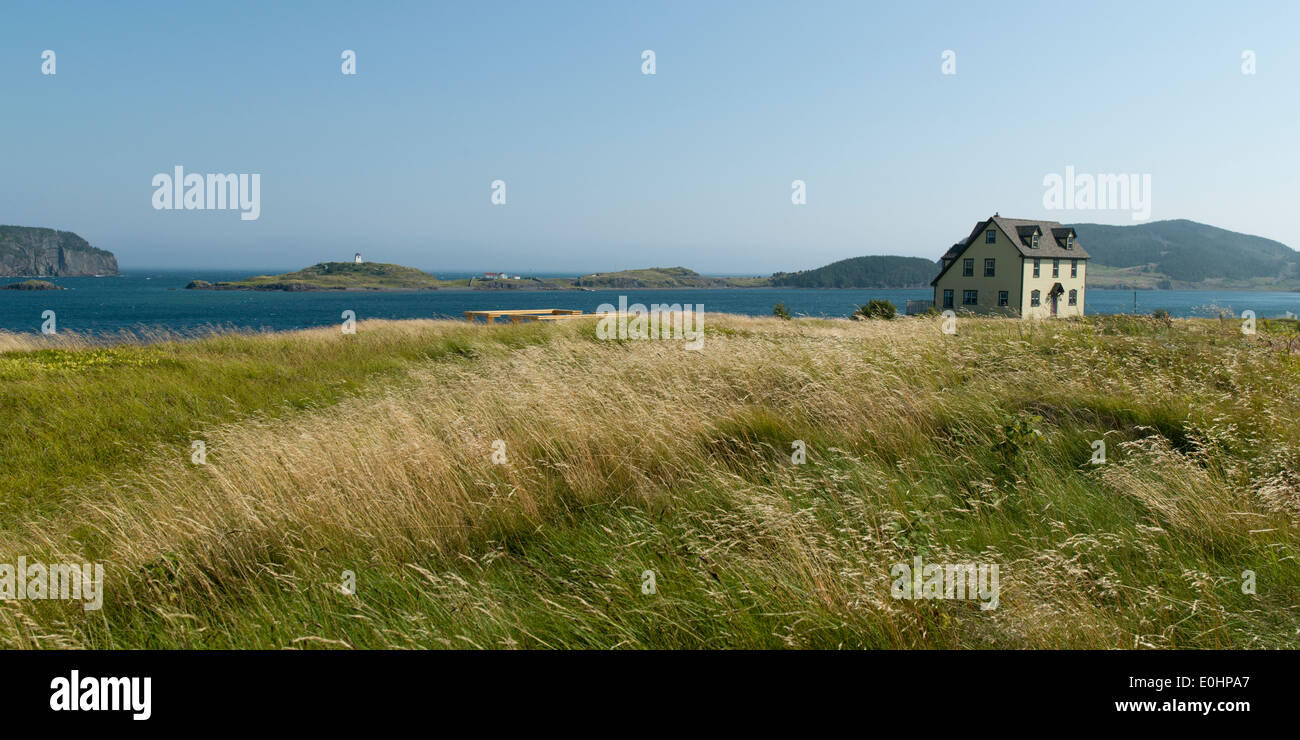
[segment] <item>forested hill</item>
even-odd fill
[[[1089,284],[1098,284],[1103,275],[1113,281],[1140,283],[1144,279],[1160,283],[1157,287],[1194,287],[1187,284],[1225,285],[1232,284],[1244,287],[1278,287],[1300,283],[1300,254],[1286,245],[1266,238],[1239,233],[1192,221],[1179,219],[1126,226],[1090,224],[1074,224],[1080,243],[1092,257],[1089,270]],[[1098,266],[1117,269],[1109,270],[1093,270]]]
[[[774,273],[771,279],[771,285],[785,287],[830,288],[904,288],[928,286],[938,272],[938,262],[916,257],[888,256],[864,256],[841,260],[819,268],[792,273]]]

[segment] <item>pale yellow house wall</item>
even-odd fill
[[[1033,258],[1025,257],[1023,261],[1023,272],[1022,279],[1023,289],[1020,306],[1020,316],[1028,318],[1051,318],[1051,306],[1048,293],[1052,286],[1059,282],[1065,291],[1059,299],[1057,317],[1084,316],[1086,297],[1085,283],[1087,259],[1079,259],[1077,277],[1071,278],[1070,259],[1060,258],[1059,277],[1052,277],[1052,258],[1040,258],[1040,277],[1033,278]],[[1072,288],[1078,291],[1078,301],[1076,306],[1069,306],[1069,292]],[[1040,290],[1040,305],[1036,307],[1031,306],[1032,290]]]
[[[986,236],[982,231],[971,246],[957,258],[955,263],[936,284],[934,297],[936,310],[944,310],[943,291],[951,288],[954,292],[954,304],[951,309],[959,313],[966,311],[979,314],[1002,313],[1016,315],[1021,309],[1021,290],[1024,272],[1021,268],[1021,258],[1019,252],[1006,234],[993,225],[996,241],[993,245],[985,242]],[[963,290],[978,290],[978,305],[963,305]],[[984,277],[984,262],[987,257],[995,259],[995,276]],[[974,276],[963,277],[963,259],[974,258]],[[997,305],[998,291],[1008,291],[1008,305],[1000,309]],[[1026,297],[1024,305],[1029,304]]]

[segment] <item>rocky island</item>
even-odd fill
[[[119,274],[116,258],[111,252],[93,247],[86,240],[74,233],[46,228],[0,225],[0,277],[49,277],[114,276]]]
[[[187,285],[186,289],[281,291],[295,292],[304,291],[400,291],[429,290],[453,285],[456,281],[445,281],[415,268],[386,263],[324,262],[290,273],[256,276],[237,281],[210,282],[196,279]]]
[[[66,289],[44,280],[27,280],[8,284],[0,286],[0,290],[18,290],[31,291],[54,290],[62,290]]]
[[[679,266],[625,270],[607,273],[599,273],[568,280],[568,287],[599,289],[696,288],[756,287],[770,285],[770,279],[757,277],[750,278],[718,277],[704,276],[692,270]]]
[[[388,263],[324,262],[294,272],[250,277],[242,280],[213,282],[198,280],[191,281],[185,288],[199,290],[243,290],[296,292],[357,290],[372,291],[409,291],[453,288],[496,291],[533,290],[739,287],[762,286],[769,282],[764,278],[720,278],[706,277],[685,268],[654,268],[589,275],[575,278],[512,278],[501,276],[444,280],[415,268]]]

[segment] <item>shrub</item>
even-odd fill
[[[894,304],[888,300],[878,299],[872,299],[866,304],[859,307],[857,314],[869,319],[876,319],[876,318],[888,320],[892,319],[897,315],[897,310]]]
[[[773,315],[784,320],[790,320],[792,317],[789,309],[784,303],[777,303],[773,309]]]
[[[1026,452],[1037,445],[1044,436],[1038,426],[1042,421],[1042,417],[1035,415],[1023,415],[1007,419],[1000,425],[1001,439],[994,446],[1002,455],[1003,475],[1009,480],[1014,479],[1017,471],[1025,467],[1024,457]]]

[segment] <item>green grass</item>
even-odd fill
[[[394,383],[417,362],[518,346],[547,338],[533,327],[508,327],[487,336],[467,327],[431,322],[403,322],[399,327],[371,321],[371,330],[344,336],[338,328],[288,334],[269,333],[220,335],[195,341],[0,353],[0,415],[6,422],[0,430],[0,523],[30,515],[60,501],[64,492],[76,486],[126,470],[161,447],[188,458],[190,444],[205,428],[258,413],[273,416],[327,405],[374,385]]]
[[[1132,316],[1032,323],[997,319],[965,319],[954,337],[924,318],[889,322],[753,319],[710,315],[704,350],[688,353],[670,342],[598,342],[587,325],[462,327],[448,323],[363,323],[352,337],[320,333],[215,338],[191,343],[0,354],[0,363],[14,359],[29,401],[72,380],[129,386],[105,402],[62,415],[15,458],[0,455],[0,473],[24,476],[47,493],[33,520],[7,524],[5,551],[95,558],[109,567],[109,591],[102,611],[83,613],[75,603],[13,602],[0,609],[0,643],[105,648],[281,647],[980,648],[1294,648],[1300,646],[1300,378],[1298,357],[1272,342],[1275,323],[1246,338],[1235,321],[1163,321]],[[1001,570],[1000,607],[982,612],[975,601],[910,601],[891,598],[889,566],[919,555],[928,562],[997,562]],[[102,455],[70,479],[60,467],[33,467],[38,449],[70,451],[89,425]],[[111,481],[96,485],[94,469],[124,437],[135,453],[114,463]],[[209,440],[213,458],[204,469],[188,464],[188,438],[193,429]],[[108,419],[135,405],[137,428],[123,437]],[[159,414],[171,432],[150,438],[138,422]],[[1106,440],[1107,462],[1091,465],[1094,440]],[[504,440],[509,461],[490,460],[494,440]],[[341,592],[344,570],[356,573],[357,593]],[[791,464],[792,442],[803,441],[804,465]],[[1242,571],[1253,571],[1256,593],[1242,593]],[[651,571],[656,593],[642,593],[643,573]],[[217,407],[186,407],[190,393]]]

